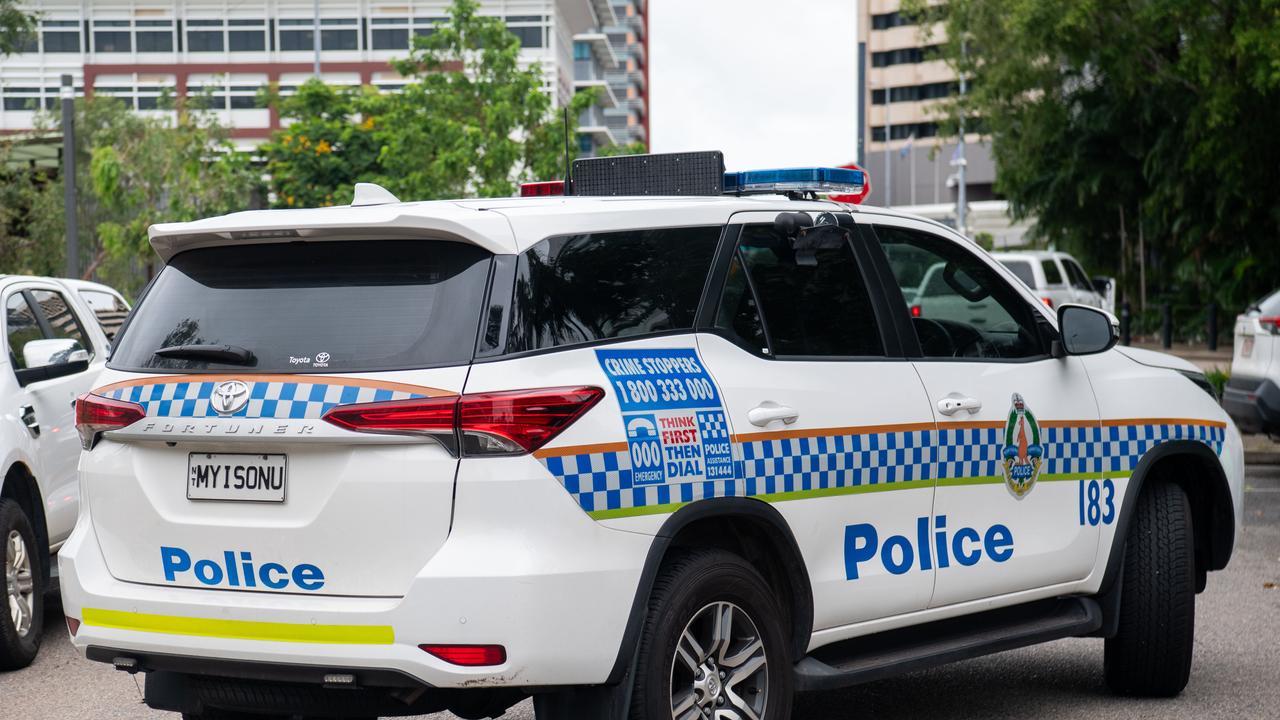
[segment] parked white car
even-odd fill
[[[50,584],[50,552],[56,552],[73,530],[79,506],[77,463],[80,451],[73,406],[75,399],[92,387],[106,360],[108,340],[85,301],[59,279],[17,276],[0,276],[0,303],[4,304],[3,352],[0,356],[0,472],[4,482],[0,492],[0,539],[4,548],[4,612],[0,613],[0,670],[20,668],[32,662],[40,644],[43,625],[43,597]]]
[[[108,340],[112,340],[123,324],[130,310],[131,306],[120,293],[108,285],[80,279],[61,279],[62,283],[74,291],[93,313]]]
[[[1048,307],[1054,308],[1067,303],[1077,303],[1114,311],[1114,297],[1108,302],[1108,293],[1099,290],[1077,260],[1067,253],[1058,251],[1016,251],[991,253],[993,257],[1012,272],[1039,296]]]
[[[1223,392],[1223,405],[1243,431],[1280,435],[1280,289],[1253,305],[1236,318],[1231,376]]]

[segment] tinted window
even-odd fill
[[[735,253],[726,276],[726,282],[721,302],[718,308],[715,326],[735,338],[743,345],[754,352],[765,354],[770,352],[764,331],[758,304],[748,281],[741,254]]]
[[[243,52],[262,51],[266,49],[265,35],[262,30],[242,31],[229,31],[229,46],[231,51],[236,52]]]
[[[156,279],[119,343],[111,365],[123,369],[245,369],[272,372],[340,372],[390,370],[467,363],[472,357],[491,255],[477,247],[460,243],[417,241],[341,241],[231,246],[192,250],[175,256]],[[196,344],[232,344],[252,351],[256,360],[249,366],[195,359],[162,358],[154,354],[160,348]]]
[[[1053,259],[1045,260],[1041,263],[1047,284],[1052,285],[1058,285],[1063,283],[1063,278],[1058,268],[1057,264]]]
[[[1081,267],[1074,260],[1065,258],[1061,261],[1069,276],[1072,286],[1078,289],[1091,291],[1094,289],[1091,282]]]
[[[80,37],[78,32],[43,32],[44,50],[47,53],[77,53],[81,51],[80,42]]]
[[[374,29],[372,32],[372,49],[406,49],[409,45],[407,28],[393,28],[389,29]]]
[[[187,35],[187,50],[191,52],[220,52],[224,50],[223,39],[223,32],[219,30],[217,31],[189,31]]]
[[[96,31],[93,33],[94,39],[94,50],[99,53],[112,52],[131,52],[131,33],[127,31]]]
[[[1034,274],[1031,263],[1027,261],[1001,260],[1000,262],[1007,268],[1025,284],[1030,288],[1034,288],[1036,286]]]
[[[90,345],[80,321],[68,304],[67,300],[61,293],[45,290],[32,290],[31,294],[39,309],[48,323],[51,334],[47,336],[51,339],[74,339],[87,349]]]
[[[744,342],[758,344],[767,337],[769,353],[779,357],[851,357],[884,355],[883,344],[867,292],[852,252],[847,232],[831,227],[822,235],[812,232],[799,239],[787,237],[770,225],[745,225],[739,244],[737,263],[746,269],[744,284],[731,271],[718,317]],[[756,303],[764,316],[762,325]]]
[[[511,325],[510,351],[532,350],[665,331],[690,329],[721,231],[720,226],[639,230],[566,236],[547,239],[519,256],[513,303],[515,316]]]
[[[27,369],[23,350],[26,344],[31,341],[43,339],[43,334],[32,310],[22,293],[11,294],[5,303],[6,319],[6,331],[11,364],[15,370]]]
[[[140,52],[171,52],[173,49],[173,34],[169,31],[139,31],[137,34],[137,50]]]
[[[95,314],[100,326],[109,340],[114,338],[128,313],[129,309],[123,301],[111,293],[91,290],[81,290],[80,296]]]
[[[1021,358],[1043,355],[1043,345],[1033,309],[1020,294],[979,257],[957,243],[928,233],[898,228],[879,226],[874,229],[907,302],[915,331],[925,357]]]

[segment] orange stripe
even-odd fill
[[[906,432],[932,430],[936,425],[932,422],[861,426],[769,431],[733,435],[732,440],[736,442],[743,442],[823,436],[828,435],[853,435],[895,432]]]
[[[1098,420],[1046,420],[1039,423],[1041,427],[1064,428],[1084,428],[1099,427],[1100,424]]]
[[[1102,426],[1123,426],[1156,424],[1179,425],[1190,425],[1222,428],[1226,427],[1226,422],[1195,419],[1177,418],[1134,418],[1132,419],[1111,419],[1102,421]]]
[[[117,382],[96,389],[92,392],[100,394],[120,388],[170,383],[236,380],[255,382],[288,382],[304,384],[330,384],[372,388],[421,394],[430,397],[453,396],[456,392],[430,387],[361,378],[302,374],[229,374],[216,374],[163,375]]]
[[[999,429],[1004,427],[1005,421],[943,421],[938,424],[938,429],[942,430],[957,429]]]
[[[624,452],[628,450],[628,444],[624,442],[612,442],[586,445],[564,446],[540,449],[534,452],[535,458],[558,457],[573,455],[608,452]]]

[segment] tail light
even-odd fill
[[[469,667],[488,666],[500,665],[506,662],[506,652],[503,645],[447,645],[421,644],[418,648],[450,664]]]
[[[1042,297],[1041,299],[1044,304],[1048,307],[1052,309],[1054,305],[1052,298],[1048,297]]]
[[[1280,316],[1264,316],[1258,318],[1258,321],[1264,329],[1268,330],[1272,334],[1280,334]]]
[[[919,305],[911,305],[910,308],[910,313],[911,317],[916,318],[922,317],[922,307]]]
[[[468,394],[456,397],[393,401],[337,406],[326,413],[322,419],[340,427],[358,432],[430,435],[439,440],[452,450],[468,456],[525,454],[540,448],[569,426],[601,399],[605,393],[599,387],[582,387],[549,388],[503,392]]]
[[[117,400],[89,393],[81,396],[76,401],[76,427],[81,439],[82,447],[87,450],[92,449],[101,433],[126,427],[146,417],[145,409],[139,404]]]

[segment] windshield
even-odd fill
[[[214,369],[268,372],[346,372],[420,368],[469,362],[473,355],[491,254],[463,243],[415,240],[318,242],[228,246],[191,250],[175,256],[146,294],[120,340],[110,365],[121,370],[201,371]],[[158,349],[228,344],[248,351],[253,359],[240,363],[194,353],[160,356]]]

